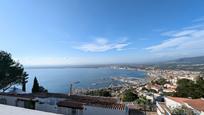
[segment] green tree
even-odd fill
[[[110,91],[101,89],[102,90],[90,91],[86,92],[86,95],[98,96],[111,97],[112,96]]]
[[[158,79],[156,82],[156,84],[161,85],[163,85],[167,83],[166,79],[162,78]]]
[[[49,91],[42,86],[39,87],[39,92],[49,93],[47,92]]]
[[[182,108],[176,108],[172,110],[172,115],[187,115],[186,111]]]
[[[122,100],[126,102],[131,102],[137,100],[135,99],[139,99],[138,98],[137,94],[133,93],[130,89],[128,90],[127,90],[124,92]]]
[[[102,90],[100,91],[99,92],[99,96],[110,97],[111,97],[111,95],[110,91]]]
[[[178,80],[177,85],[175,96],[182,97],[187,97],[185,98],[192,97],[193,96],[192,91],[193,93],[194,86],[194,82],[190,80],[186,79],[180,79],[182,80]]]
[[[26,92],[26,84],[28,81],[27,82],[28,76],[27,78],[28,74],[25,72],[23,73],[22,86],[22,91]]]
[[[10,87],[14,85],[19,84],[23,85],[24,89],[22,90],[25,90],[25,85],[28,78],[27,77],[28,75],[24,70],[23,66],[19,63],[14,61],[12,58],[11,54],[4,51],[0,51],[0,90],[4,91],[3,92],[10,88]]]
[[[33,82],[32,93],[41,93],[42,92],[47,93],[49,91],[46,89],[42,86],[40,86],[38,81],[36,77],[35,77]]]
[[[41,91],[39,90],[40,88],[37,78],[35,76],[32,89],[32,93],[37,93]]]
[[[195,98],[199,98],[204,97],[204,82],[203,78],[200,78],[195,82],[191,80],[186,79],[182,79],[177,82],[177,86],[178,85],[176,89],[176,93],[174,93],[174,96],[183,97],[189,98],[187,97]]]
[[[136,102],[137,104],[143,107],[143,109],[145,112],[146,114],[146,110],[147,108],[151,109],[153,104],[152,105],[151,101],[146,98],[147,97],[142,96],[140,97],[136,100]]]

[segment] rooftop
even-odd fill
[[[115,98],[106,97],[92,96],[86,96],[72,95],[70,96],[66,94],[54,93],[40,93],[34,94],[30,93],[24,94],[18,94],[4,93],[0,93],[0,95],[13,96],[20,98],[18,99],[22,99],[27,100],[25,99],[32,100],[36,101],[35,98],[47,98],[51,97],[58,98],[63,98],[64,100],[57,103],[58,106],[63,107],[75,108],[79,109],[83,109],[83,105],[93,106],[106,108],[122,110],[126,109],[124,104],[120,104],[116,103],[119,101]]]
[[[187,104],[193,108],[200,111],[204,111],[204,100],[202,99],[193,99],[187,98],[173,97],[168,96],[167,98],[168,98],[179,103],[183,103]]]
[[[56,104],[60,107],[65,107],[77,109],[83,109],[83,106],[84,104],[80,102],[71,101],[65,100],[66,101],[61,101]]]
[[[24,98],[33,99],[37,97],[40,98],[47,98],[51,97],[56,98],[63,98],[69,100],[73,100],[85,103],[110,103],[110,104],[117,103],[117,99],[115,98],[106,97],[94,96],[85,96],[73,95],[69,96],[68,94],[56,93],[35,93],[37,94],[29,93],[21,94],[5,93],[0,93],[0,95],[11,96],[19,97],[20,98]]]
[[[193,100],[189,98],[185,98],[175,97],[168,96],[167,98],[168,98],[179,103],[185,103],[185,101],[189,100]]]
[[[202,99],[191,99],[193,100],[189,100],[185,101],[188,105],[195,109],[200,111],[204,111],[204,100]]]

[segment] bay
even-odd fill
[[[49,92],[60,93],[68,93],[70,84],[72,83],[74,88],[101,88],[106,87],[110,84],[112,76],[113,77],[129,77],[144,78],[146,74],[145,73],[145,72],[133,70],[112,69],[110,68],[37,68],[33,69],[29,68],[31,69],[26,69],[26,72],[30,75],[27,77],[29,77],[27,85],[27,92],[31,92],[31,90],[33,83],[34,77],[37,77],[38,80],[40,85],[46,88]],[[77,83],[78,84],[73,84],[75,83]]]

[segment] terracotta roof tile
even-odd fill
[[[204,100],[200,99],[193,99],[191,100],[186,100],[185,102],[190,106],[195,109],[200,111],[204,111]]]
[[[91,106],[94,106],[107,108],[114,109],[123,110],[125,109],[125,105],[123,104],[119,104],[117,103],[117,99],[113,98],[106,97],[90,96],[84,96],[72,95],[70,96],[66,94],[54,93],[38,93],[34,94],[30,93],[24,94],[16,94],[0,93],[0,95],[11,96],[18,97],[20,100],[20,98],[24,98],[33,99],[37,97],[40,98],[49,98],[47,97],[62,98],[66,100],[62,101],[61,101],[57,104],[60,106],[64,107],[77,108],[81,109],[83,107],[83,103],[84,104]]]
[[[183,103],[188,100],[193,100],[189,98],[185,98],[175,97],[168,96],[167,98],[168,98],[179,103]]]
[[[77,109],[83,109],[83,103],[79,102],[71,101],[66,100],[64,101],[60,101],[56,104],[60,107],[65,107]]]

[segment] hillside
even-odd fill
[[[158,64],[154,64],[153,66],[160,69],[173,69],[177,70],[175,69],[184,70],[199,71],[204,71],[204,56],[200,56],[198,57],[194,57],[182,58],[170,61],[164,62]]]
[[[200,56],[198,57],[194,57],[182,58],[175,60],[167,62],[168,63],[175,63],[179,64],[177,63],[190,64],[204,64],[204,56]]]

